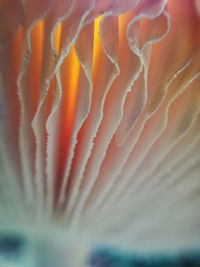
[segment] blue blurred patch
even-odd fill
[[[93,251],[88,260],[89,267],[200,267],[200,249],[195,251],[180,253],[176,255],[172,254],[165,253],[159,254],[143,254],[137,253],[131,254],[120,251],[114,249],[106,248],[100,248]]]
[[[25,247],[26,243],[25,237],[21,234],[15,233],[1,233],[0,231],[0,256],[7,257],[18,257],[23,251]]]

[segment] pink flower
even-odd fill
[[[87,248],[99,243],[113,245],[123,249],[147,251],[185,249],[200,245],[200,215],[199,211],[200,199],[200,78],[200,2],[191,0],[31,0],[0,0],[0,163],[0,228],[3,232],[14,228],[41,234],[43,230],[60,232],[79,243],[80,239],[87,240]]]

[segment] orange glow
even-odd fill
[[[43,21],[40,21],[34,26],[33,30],[31,34],[32,52],[34,55],[32,56],[37,66],[35,66],[35,67],[37,70],[40,65],[41,67],[43,44],[44,27],[44,23]]]
[[[67,115],[68,113],[67,125],[71,125],[72,127],[73,120],[75,113],[76,100],[77,94],[77,90],[79,73],[80,65],[76,56],[74,47],[72,47],[68,56],[69,62],[69,66],[70,66],[67,73],[65,74],[69,77],[69,81],[65,90],[69,91],[68,92],[68,104],[66,107]]]
[[[127,33],[126,31],[128,23],[130,22],[133,16],[133,11],[129,12],[127,12],[118,16],[118,20],[119,36],[119,51],[121,48],[123,52],[123,50],[122,45],[123,47],[124,43],[127,43],[127,39],[126,35]]]
[[[13,47],[12,51],[13,55],[12,54],[13,61],[12,63],[14,68],[17,73],[19,72],[19,68],[21,59],[22,51],[22,42],[23,34],[24,30],[22,26],[20,26],[15,35],[15,36],[12,41],[12,47]]]
[[[57,54],[59,54],[60,42],[61,32],[62,28],[62,24],[60,22],[57,26],[56,30],[54,34],[54,43]]]
[[[34,27],[31,34],[31,42],[32,46],[31,48],[32,50],[30,62],[31,66],[30,73],[30,77],[32,84],[32,88],[39,88],[40,80],[41,67],[42,63],[43,45],[44,26],[44,22],[43,21],[39,21]]]
[[[120,41],[125,31],[124,30],[126,27],[126,22],[127,18],[126,14],[126,13],[119,16],[118,17],[119,32],[119,39]]]
[[[79,75],[80,65],[76,56],[74,47],[72,47],[68,55],[64,60],[61,68],[62,86],[62,100],[60,108],[60,123],[59,130],[60,134],[58,150],[58,161],[59,169],[58,167],[59,172],[57,175],[58,190],[60,181],[58,177],[62,177],[64,170],[65,163],[67,158],[70,146],[72,134],[73,133],[74,121],[76,109],[77,97],[78,87]]]
[[[94,22],[94,36],[93,53],[93,65],[94,67],[98,59],[100,50],[101,43],[100,34],[99,35],[100,29],[100,22],[103,16],[102,14],[101,16],[97,17]]]

